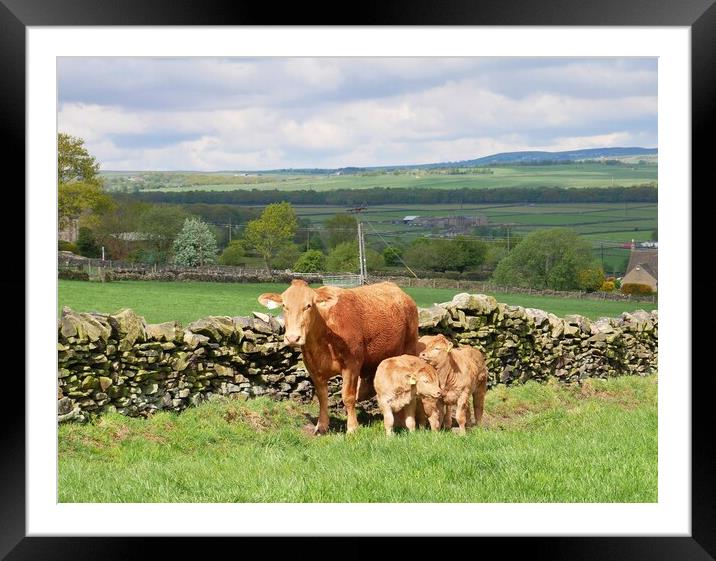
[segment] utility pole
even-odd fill
[[[601,252],[601,258],[602,270],[604,267],[604,247],[603,242],[600,242]]]
[[[365,284],[367,280],[367,276],[365,256],[364,238],[363,234],[362,223],[359,221],[357,225],[358,229],[358,238],[359,260],[359,271],[360,283],[361,285]]]
[[[231,216],[229,219],[229,237],[228,235],[229,240],[229,244],[231,243],[232,237],[232,233]]]

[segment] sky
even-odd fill
[[[249,58],[58,57],[58,131],[81,137],[103,170],[190,170],[205,171],[421,164],[472,159],[501,152],[528,150],[554,151],[616,146],[657,147],[657,58],[529,58],[483,57]]]

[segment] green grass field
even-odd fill
[[[246,315],[254,311],[268,311],[256,301],[259,294],[266,292],[282,292],[288,286],[283,284],[240,284],[193,282],[127,281],[107,283],[59,280],[58,299],[58,313],[65,304],[78,311],[93,311],[111,314],[122,308],[131,308],[151,323],[176,320],[185,325],[194,320],[211,315]],[[572,299],[520,294],[493,293],[499,302],[543,309],[560,316],[577,313],[594,319],[604,316],[618,316],[621,312],[641,309],[652,310],[657,305],[646,302],[608,301],[581,299]],[[419,306],[426,307],[438,302],[448,301],[461,290],[405,287],[405,291],[413,297]]]
[[[657,378],[622,377],[606,381],[588,380],[581,386],[530,383],[513,387],[499,386],[487,392],[483,425],[462,437],[454,433],[420,430],[414,433],[400,432],[392,439],[385,438],[381,420],[362,417],[362,425],[355,435],[344,434],[345,418],[337,412],[332,415],[333,430],[323,437],[310,437],[306,426],[316,420],[317,404],[303,405],[260,398],[244,402],[222,399],[177,413],[160,412],[145,421],[110,413],[91,424],[62,424],[59,428],[59,502],[537,502],[642,503],[657,502]]]
[[[341,175],[297,175],[265,173],[258,177],[235,177],[231,174],[207,174],[180,172],[158,174],[154,172],[104,174],[110,187],[119,185],[122,177],[134,176],[132,186],[152,185],[156,190],[177,192],[184,191],[225,191],[241,189],[317,190],[350,189],[422,187],[435,189],[448,188],[492,188],[515,187],[605,187],[615,185],[634,185],[657,181],[657,164],[634,164],[630,166],[611,166],[593,163],[569,164],[542,166],[507,166],[491,167],[493,174],[436,174],[418,170],[396,174],[391,172]]]

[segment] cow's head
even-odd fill
[[[321,313],[325,312],[337,302],[337,291],[329,287],[321,287],[315,290],[309,287],[305,281],[296,278],[282,294],[272,293],[261,294],[258,298],[259,303],[269,308],[282,307],[285,325],[284,341],[291,346],[301,346],[305,344],[307,334]]]
[[[419,339],[419,346],[422,349],[419,354],[419,357],[434,366],[443,363],[448,356],[448,354],[453,347],[453,343],[446,337],[442,333],[434,336],[424,336]]]

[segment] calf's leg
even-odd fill
[[[416,402],[414,398],[404,409],[405,413],[405,424],[408,430],[412,433],[415,429],[415,418]]]
[[[479,426],[481,421],[484,409],[484,402],[487,389],[487,378],[483,381],[479,382],[477,387],[473,395],[473,405],[475,422],[475,426]]]
[[[397,427],[404,428],[405,426],[405,413],[403,409],[393,412],[394,422],[393,426],[397,428]]]
[[[438,403],[433,403],[427,402],[428,403],[423,405],[424,411],[427,416],[430,427],[432,431],[437,431],[440,429],[442,421],[441,414],[442,408],[442,404]]]
[[[419,399],[416,404],[416,414],[415,418],[416,422],[416,426],[420,427],[424,427],[426,423],[427,418],[425,410],[423,405],[422,400]]]
[[[393,430],[394,418],[392,409],[390,405],[384,402],[378,402],[384,418],[384,425],[386,436],[393,436]]]
[[[466,434],[466,425],[467,417],[469,413],[469,394],[467,390],[460,395],[458,399],[456,407],[456,417],[459,427],[458,433],[462,434]]]
[[[443,425],[442,423],[443,428],[448,429],[452,429],[452,405],[448,404],[445,404],[443,419]]]

